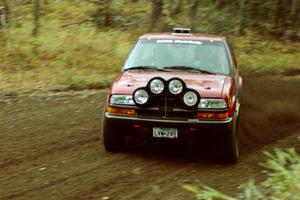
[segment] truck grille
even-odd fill
[[[163,118],[161,117],[176,118],[187,118],[192,119],[190,118],[195,118],[196,114],[196,112],[194,111],[186,110],[182,104],[182,103],[179,98],[174,97],[170,96],[165,96],[163,97],[159,97],[155,99],[153,99],[150,106],[139,110],[138,113],[139,116],[148,117]]]

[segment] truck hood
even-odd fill
[[[160,77],[164,79],[164,80],[168,80],[175,77],[181,79],[185,82],[187,87],[195,90],[199,92],[200,96],[204,97],[217,98],[222,98],[222,93],[223,87],[226,77],[227,76],[221,75],[203,74],[199,73],[169,72],[124,72],[119,75],[115,80],[111,88],[111,94],[132,94],[136,89],[141,87],[145,87],[152,78],[156,77]]]

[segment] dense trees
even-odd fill
[[[252,31],[265,36],[270,36],[278,38],[296,39],[300,37],[300,0],[150,0],[85,0],[86,3],[95,7],[87,12],[87,17],[78,21],[83,22],[91,21],[99,28],[103,27],[126,28],[136,28],[137,24],[145,30],[165,30],[175,26],[181,26],[190,27],[194,29],[207,32],[227,34],[244,34],[246,30]],[[0,7],[3,6],[2,15],[5,19],[5,24],[9,24],[10,7],[20,7],[29,5],[33,7],[33,35],[37,35],[40,25],[40,16],[45,6],[50,4],[69,3],[65,0],[48,1],[46,0],[14,0],[10,1],[4,0],[0,0]],[[84,11],[84,7],[80,1],[76,0],[71,4],[81,6]],[[72,21],[67,23],[73,24],[77,24],[78,18],[76,22]],[[14,17],[19,13],[13,13]]]
[[[300,17],[299,19],[300,5],[300,0],[265,0],[267,1],[255,0],[250,1],[248,0],[244,0],[243,6],[244,12],[244,18],[248,18],[248,23],[243,25],[249,28],[254,29],[258,29],[259,32],[264,33],[268,33],[272,35],[277,37],[281,37],[291,33],[290,37],[291,36],[296,35],[299,29],[299,25]]]
[[[187,10],[187,14],[189,17],[189,27],[196,28],[199,20],[203,20],[197,14],[199,11],[199,5],[204,5],[207,7],[212,7],[212,13],[217,12],[221,14],[215,17],[221,18],[223,13],[231,13],[230,17],[237,18],[239,22],[239,26],[236,33],[243,34],[244,30],[247,29],[253,30],[265,35],[271,35],[277,37],[286,37],[292,39],[296,39],[300,26],[300,0],[187,0],[183,1],[179,0],[152,0],[152,20],[151,27],[156,24],[162,12],[161,8],[164,3],[168,5],[167,8],[172,19],[182,12]],[[223,23],[218,26],[225,26],[232,21],[230,18],[221,19]]]

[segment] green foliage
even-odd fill
[[[249,35],[244,37],[238,37],[231,38],[234,48],[236,52],[238,63],[242,71],[250,73],[269,74],[281,74],[293,69],[299,69],[299,65],[297,60],[300,55],[300,43],[284,43],[276,41],[265,40],[249,33]]]
[[[299,193],[300,187],[300,157],[294,149],[288,149],[284,150],[276,149],[273,153],[268,152],[264,152],[267,160],[266,162],[261,164],[267,171],[268,178],[263,182],[257,185],[252,179],[245,185],[243,191],[236,197],[228,196],[210,187],[204,186],[200,189],[193,186],[187,185],[182,186],[189,191],[193,192],[198,200],[210,200],[214,199],[231,200],[279,200],[283,199],[296,200],[300,199]]]
[[[33,89],[37,87],[46,89],[57,85],[84,84],[82,85],[99,84],[110,81],[120,69],[128,52],[133,44],[128,33],[112,30],[104,32],[98,32],[94,27],[84,26],[78,28],[70,27],[66,29],[56,28],[42,32],[35,38],[31,38],[31,29],[27,28],[21,28],[10,31],[10,40],[5,48],[0,48],[0,59],[4,61],[0,63],[0,80],[2,83],[0,89],[6,88]]]
[[[207,13],[207,19],[206,30],[211,33],[218,34],[225,34],[223,33],[230,34],[234,34],[238,32],[239,25],[240,21],[239,18],[237,18],[235,13],[230,12],[226,11],[222,11],[216,12],[212,10],[208,10],[210,14]]]
[[[127,54],[139,35],[148,32],[151,20],[152,1],[138,0],[134,1],[114,0],[110,7],[110,15],[112,22],[108,27],[104,25],[95,25],[95,15],[100,5],[80,0],[68,1],[63,0],[59,1],[41,1],[39,24],[39,35],[32,37],[33,23],[33,1],[24,1],[18,4],[13,1],[6,1],[9,8],[9,26],[5,30],[0,28],[0,90],[33,89],[47,89],[59,86],[72,85],[102,85],[112,80],[119,71]],[[258,33],[249,17],[250,9],[259,9],[254,6],[259,0],[252,2],[245,0],[239,5],[230,1],[223,1],[224,5],[216,8],[214,1],[204,0],[199,3],[198,13],[192,15],[196,18],[193,23],[197,32],[223,34],[230,36],[235,48],[240,69],[243,73],[270,74],[281,74],[291,70],[297,71],[299,64],[300,48],[299,43],[271,41]],[[165,0],[160,18],[158,19],[157,26],[153,31],[168,31],[177,26],[189,26],[191,19],[192,1]],[[265,21],[259,21],[264,30],[272,29],[271,13],[259,11],[267,17]],[[266,9],[271,6],[270,0],[262,4],[262,8]],[[243,38],[237,35],[241,30],[240,24],[243,24]],[[243,11],[240,7],[244,7],[244,21],[241,18]],[[291,37],[286,33],[287,38]]]

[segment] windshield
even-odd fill
[[[135,46],[125,63],[123,70],[130,69],[128,68],[143,66],[143,68],[150,67],[148,68],[154,67],[158,68],[169,67],[168,69],[172,69],[176,70],[181,69],[185,67],[194,68],[201,70],[206,71],[217,74],[228,74],[230,71],[228,55],[225,45],[223,41],[203,41],[181,40],[152,40],[140,39]],[[176,66],[180,66],[182,68],[176,68]]]

